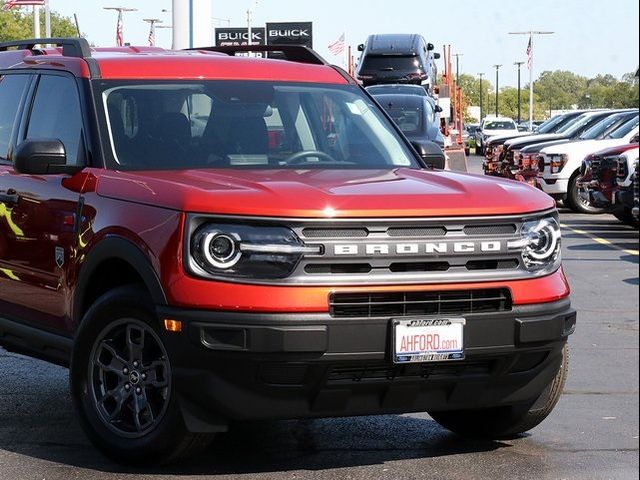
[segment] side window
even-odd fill
[[[68,77],[49,75],[43,75],[40,79],[36,95],[31,112],[27,134],[27,138],[57,138],[64,144],[67,156],[67,164],[72,165],[82,164],[84,160],[84,141],[82,131],[82,117],[77,87],[75,81]]]
[[[0,77],[0,160],[6,160],[15,121],[21,99],[23,95],[29,79],[29,75],[6,75]]]

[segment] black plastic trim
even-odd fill
[[[146,255],[132,242],[122,237],[116,236],[109,236],[98,243],[88,254],[80,269],[73,304],[73,317],[75,325],[79,324],[85,295],[91,277],[96,270],[103,262],[113,259],[118,259],[126,262],[133,267],[142,279],[155,305],[166,305],[167,300],[159,278]]]
[[[73,339],[32,327],[10,320],[0,317],[0,345],[9,351],[23,354],[50,362],[62,366],[68,367],[70,363],[71,354],[73,346]]]

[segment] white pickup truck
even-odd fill
[[[506,117],[485,117],[482,121],[478,129],[475,134],[477,150],[477,154],[482,154],[486,143],[488,139],[498,135],[505,135],[510,134],[519,135],[520,133],[514,120]]]
[[[589,154],[599,150],[638,141],[638,131],[639,117],[636,116],[600,140],[591,140],[579,141],[551,146],[543,149],[538,157],[539,171],[537,179],[537,186],[556,199],[566,201],[567,206],[576,212],[585,213],[595,213],[596,211],[591,205],[580,196],[577,181],[583,159]]]

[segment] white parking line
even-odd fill
[[[636,256],[640,256],[640,250],[634,250],[621,248],[609,241],[605,239],[596,236],[584,230],[572,228],[565,224],[560,223],[560,226],[572,232],[589,238],[597,243],[625,253],[629,255]]]

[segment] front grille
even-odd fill
[[[537,159],[538,161],[538,171],[541,173],[545,171],[545,160],[543,155],[538,155]]]
[[[463,232],[467,235],[472,236],[476,235],[481,236],[487,235],[491,236],[496,235],[512,235],[516,233],[517,229],[516,224],[506,224],[502,225],[488,225],[466,226],[464,227]]]
[[[452,377],[475,375],[487,375],[491,373],[494,361],[466,361],[462,363],[449,364],[445,363],[420,363],[404,365],[380,364],[368,364],[340,367],[335,367],[330,371],[327,379],[329,384],[371,382],[391,382],[397,380],[407,380],[414,379],[419,380]]]
[[[464,315],[483,313],[490,313],[510,311],[513,306],[509,289],[481,289],[461,291],[423,291],[368,293],[335,293],[330,296],[329,303],[331,316],[338,318],[363,317],[394,317],[417,316]]]
[[[328,222],[303,221],[290,227],[306,245],[317,247],[320,253],[304,256],[283,283],[312,285],[413,284],[429,284],[529,278],[531,274],[522,261],[520,249],[508,247],[509,243],[520,240],[522,224],[528,217],[518,216],[463,218],[445,218],[333,220]]]
[[[617,178],[622,181],[626,180],[628,176],[629,173],[627,160],[625,156],[620,156],[617,160]]]

